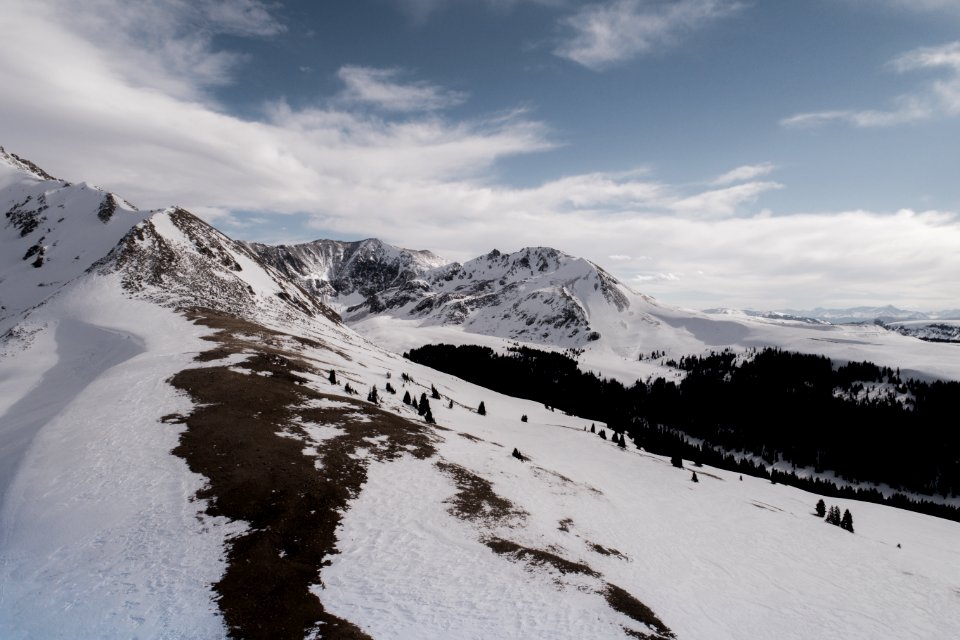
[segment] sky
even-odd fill
[[[636,290],[681,306],[771,309],[891,304],[921,311],[960,307],[960,0],[377,0],[334,2],[250,0],[0,0],[0,144],[63,179],[96,183],[147,209],[183,205],[235,238],[275,243],[372,238],[462,261],[489,251],[548,245],[598,263]]]

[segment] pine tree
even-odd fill
[[[426,410],[423,415],[425,421],[429,424],[435,424],[435,421],[429,406],[427,406]]]
[[[404,395],[402,401],[405,405],[410,405],[412,402],[412,400],[408,389]]]
[[[431,384],[431,398],[436,399],[440,399],[441,397],[438,391],[435,387],[435,386]]]
[[[601,429],[600,433],[599,434],[601,439],[606,440],[607,438],[605,430]]]
[[[335,385],[338,384],[338,383],[336,375],[335,370],[331,369],[329,373],[328,379],[330,383]]]
[[[698,477],[696,471],[693,471],[692,473],[691,480],[692,482],[697,483],[699,482]]]
[[[525,422],[524,423],[528,422],[528,416],[525,414],[524,413],[521,417],[521,422]]]
[[[816,516],[823,518],[826,512],[826,507],[822,498],[816,503]]]
[[[422,393],[420,399],[419,403],[417,406],[419,415],[424,416],[426,412],[430,410],[430,406],[425,393]]]
[[[479,415],[485,416],[486,412],[485,405],[483,401],[481,401],[478,407],[477,412]]]
[[[618,446],[622,449],[626,449],[626,445],[625,438],[623,434],[621,434],[619,439]]]
[[[397,394],[395,389],[391,384],[390,382],[387,382],[385,386],[385,390],[389,393],[393,394]]]
[[[838,526],[841,524],[841,514],[838,506],[833,505],[828,509],[826,518],[826,522],[833,525]]]
[[[671,463],[674,467],[679,468],[683,468],[683,461],[681,456],[676,454],[671,457]]]
[[[366,400],[370,402],[377,404],[379,400],[377,391],[376,386],[372,386]]]
[[[448,405],[448,409],[453,409],[454,407],[454,403],[452,399],[450,399]]]
[[[595,424],[592,423],[590,428],[590,432],[592,433],[596,433],[596,431]]]
[[[844,529],[852,533],[854,532],[853,524],[852,515],[848,509],[844,511],[844,512],[839,526]]]
[[[355,394],[354,390],[349,383],[346,383],[344,387],[344,392],[348,394]]]

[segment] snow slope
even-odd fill
[[[361,480],[335,519],[336,548],[313,566],[312,599],[371,638],[687,638],[960,638],[960,524],[877,505],[828,499],[854,513],[855,535],[826,524],[811,514],[817,497],[796,489],[705,467],[697,470],[700,479],[630,445],[625,451],[585,430],[590,422],[489,391],[411,363],[359,336],[276,268],[182,210],[169,209],[132,222],[110,253],[38,307],[16,315],[0,346],[0,453],[8,471],[0,504],[0,638],[15,640],[31,638],[225,638],[229,630],[213,585],[230,573],[236,541],[255,534],[244,520],[208,515],[206,507],[229,496],[197,497],[212,486],[173,451],[188,433],[204,443],[193,417],[211,409],[173,385],[184,371],[201,370],[195,381],[231,373],[240,381],[229,407],[237,427],[262,420],[262,412],[288,415],[257,400],[259,377],[295,398],[313,398],[285,423],[257,435],[264,450],[293,441],[321,487],[331,490],[350,482],[345,469]],[[741,332],[742,323],[699,325],[701,318],[667,311],[656,318],[686,340],[705,342]],[[245,500],[276,509],[264,484],[282,480],[287,468],[266,468],[244,492]],[[400,400],[404,392],[429,395],[433,385],[443,397],[431,401],[435,428]],[[377,387],[379,407],[346,392],[345,381],[361,392]],[[299,551],[296,545],[267,553],[276,562]],[[322,626],[286,637],[331,637]],[[315,488],[304,482],[298,500],[312,505]],[[216,313],[229,331],[197,322]],[[429,446],[402,445],[407,437],[425,438]],[[255,594],[260,579],[243,585]],[[257,370],[255,360],[278,368]]]
[[[189,410],[189,403],[164,381],[192,361],[192,353],[205,347],[198,329],[173,312],[124,296],[118,279],[102,276],[80,283],[34,314],[34,323],[44,327],[30,342],[8,341],[0,369],[0,412],[4,490],[0,504],[0,638],[221,638],[226,635],[222,619],[210,597],[209,585],[222,573],[224,540],[244,526],[204,515],[205,502],[192,499],[205,481],[169,452],[176,445],[181,427],[160,423],[160,416]],[[5,383],[36,360],[51,363],[35,386],[19,397]]]

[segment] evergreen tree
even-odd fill
[[[826,512],[826,507],[822,498],[816,503],[816,516],[823,518]]]
[[[454,403],[452,399],[450,399],[448,405],[448,409],[453,409],[454,405]]]
[[[385,390],[388,392],[392,394],[396,394],[396,390],[395,389],[391,384],[390,382],[387,382],[385,386]]]
[[[335,385],[338,384],[338,383],[336,375],[335,370],[331,369],[329,373],[328,379],[330,383]]]
[[[405,405],[410,405],[412,402],[412,400],[408,389],[404,395],[402,401]]]
[[[424,420],[429,424],[435,424],[435,421],[429,406],[427,406],[426,410],[423,414]]]
[[[826,522],[833,525],[838,526],[841,524],[841,514],[838,506],[833,505],[828,509],[826,518]]]
[[[438,391],[432,383],[431,386],[431,398],[436,399],[440,399],[441,397]]]
[[[618,445],[621,449],[625,449],[626,445],[625,438],[623,434],[621,434],[619,440]]]
[[[375,386],[372,386],[368,394],[367,398],[367,402],[378,403],[379,399],[377,390]]]
[[[521,417],[521,422],[525,422],[524,423],[528,422],[528,416],[525,414],[524,413]]]
[[[844,529],[852,533],[854,532],[852,516],[848,509],[844,511],[844,512],[839,526]]]
[[[354,390],[349,383],[346,383],[344,387],[344,391],[348,394],[355,394]]]
[[[674,467],[679,468],[683,468],[683,461],[680,455],[676,454],[671,457],[671,463]]]
[[[692,482],[697,483],[699,482],[698,477],[696,471],[693,471],[692,473],[691,480]]]
[[[601,439],[606,440],[607,438],[605,430],[601,429],[600,433],[599,434]]]
[[[485,416],[486,412],[485,405],[483,401],[481,401],[478,407],[477,412],[479,415]]]
[[[590,432],[592,433],[596,433],[596,431],[595,424],[592,423],[590,428]]]
[[[425,393],[422,393],[419,402],[417,406],[419,415],[424,416],[426,412],[430,410],[430,406]]]

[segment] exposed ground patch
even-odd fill
[[[600,574],[585,564],[568,560],[546,550],[530,548],[498,537],[493,537],[483,540],[485,544],[497,554],[511,557],[513,560],[540,567],[547,566],[559,571],[563,575],[572,574],[585,575],[598,578]]]
[[[426,426],[383,411],[371,404],[318,393],[306,387],[304,373],[317,373],[288,346],[300,340],[233,318],[204,312],[193,316],[194,321],[220,330],[210,338],[215,345],[196,359],[208,363],[240,352],[250,354],[246,362],[180,371],[169,382],[189,395],[197,406],[188,417],[175,416],[187,426],[174,453],[184,458],[192,470],[208,478],[208,485],[198,497],[209,500],[208,513],[248,522],[249,529],[228,543],[226,572],[214,588],[232,638],[260,639],[304,638],[310,629],[321,629],[324,638],[356,639],[369,637],[352,623],[327,613],[308,587],[317,583],[326,557],[337,552],[335,530],[350,499],[358,494],[366,478],[366,460],[354,454],[364,448],[372,459],[392,459],[409,453],[422,459],[435,454]],[[302,453],[307,436],[300,423],[337,424],[344,433],[323,442],[315,458]],[[309,400],[331,399],[330,408],[305,408]],[[315,462],[322,463],[323,473],[316,471]]]
[[[643,625],[644,631],[623,627],[624,632],[633,637],[649,640],[672,640],[676,635],[656,616],[652,610],[625,590],[604,580],[602,574],[585,563],[567,559],[551,551],[529,547],[495,535],[490,535],[482,538],[483,543],[495,553],[512,561],[521,563],[532,569],[547,569],[559,573],[560,577],[556,581],[559,588],[566,587],[563,578],[567,576],[583,576],[593,583],[595,592],[606,600],[610,608]],[[511,517],[525,517],[529,515],[516,507],[513,503],[494,492],[491,483],[459,465],[441,461],[436,463],[439,468],[452,477],[457,487],[457,492],[450,501],[449,512],[459,518],[483,525],[500,524]],[[604,555],[613,555],[626,559],[619,551],[587,542],[593,550]],[[559,521],[559,529],[568,533],[573,521],[569,517]]]
[[[449,509],[450,513],[461,519],[472,521],[499,522],[512,517],[523,517],[527,515],[524,511],[518,508],[510,501],[495,493],[490,482],[480,477],[461,466],[447,462],[437,462],[437,468],[452,477],[459,491],[448,501],[451,505]]]
[[[656,616],[652,610],[625,590],[615,585],[608,583],[603,593],[611,608],[625,615],[648,628],[654,633],[646,634],[625,628],[629,632],[639,638],[648,638],[652,640],[671,639],[676,637],[674,633]]]

